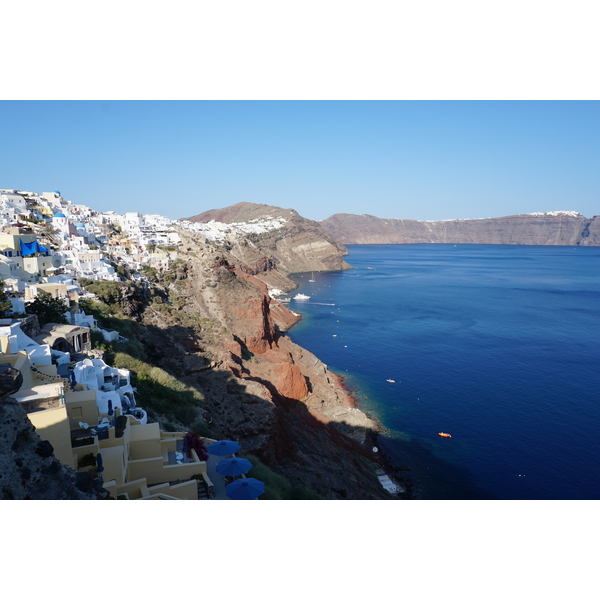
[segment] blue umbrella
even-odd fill
[[[221,440],[223,441],[212,442],[207,448],[209,454],[216,456],[224,456],[228,455],[233,454],[239,450],[240,448],[239,444],[236,442],[228,440]]]
[[[235,500],[253,500],[264,493],[264,483],[254,478],[246,478],[237,480],[226,486],[225,490],[228,497]]]
[[[108,401],[108,415],[111,416],[114,414],[113,408],[112,405],[112,401],[110,398]]]
[[[220,474],[233,477],[247,473],[252,468],[252,464],[249,460],[242,458],[236,458],[223,459],[216,465],[216,469]]]
[[[100,480],[104,481],[103,480],[102,474],[101,474],[104,469],[102,460],[102,456],[99,452],[96,457],[97,466],[97,470]]]

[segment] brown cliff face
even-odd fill
[[[420,221],[400,219],[382,219],[369,215],[337,214],[320,223],[338,242],[346,244],[404,244],[427,243],[478,244],[549,245],[600,245],[600,216],[589,219],[579,214],[565,211],[532,215],[518,215],[486,219],[439,221]]]
[[[387,498],[374,473],[376,466],[363,443],[375,424],[356,407],[352,398],[318,358],[292,342],[284,333],[298,318],[283,305],[269,298],[265,281],[278,281],[282,288],[292,289],[296,285],[279,269],[282,262],[279,253],[272,256],[277,262],[266,271],[255,272],[256,258],[262,254],[262,248],[248,248],[241,242],[228,249],[205,243],[202,237],[184,231],[181,258],[187,262],[186,279],[175,282],[172,287],[182,302],[180,309],[166,314],[148,307],[141,318],[148,332],[144,339],[148,354],[160,366],[169,370],[175,361],[182,381],[197,388],[205,397],[204,416],[214,432],[239,441],[242,453],[254,454],[282,475],[295,479],[326,498]],[[193,329],[182,327],[186,315],[195,317],[201,324]]]
[[[280,217],[286,219],[285,226],[262,234],[249,234],[242,239],[229,244],[228,251],[233,258],[232,263],[252,274],[262,278],[274,287],[278,287],[277,282],[281,283],[281,277],[293,273],[317,271],[347,270],[351,268],[342,258],[348,254],[347,249],[339,243],[317,222],[301,217],[295,210],[243,202],[226,208],[208,211],[186,219],[193,222],[207,222],[211,220],[227,223],[243,222],[268,217]]]

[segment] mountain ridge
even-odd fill
[[[324,229],[320,223],[303,217],[293,209],[284,209],[270,205],[242,202],[223,208],[210,210],[180,221],[196,224],[193,230],[205,236],[211,236],[212,221],[229,224],[231,227],[218,232],[221,236],[218,241],[224,244],[230,250],[235,248],[236,255],[240,262],[251,266],[257,261],[278,266],[276,270],[285,275],[302,272],[347,270],[353,268],[342,259],[349,253],[343,245],[336,241],[330,233]],[[254,224],[256,232],[247,232],[248,228],[238,227],[244,224]],[[279,287],[275,282],[267,282]]]
[[[539,245],[600,245],[600,216],[588,218],[574,211],[550,211],[552,212],[523,214],[500,217],[435,221],[421,221],[409,219],[385,219],[369,215],[355,215],[344,213],[338,213],[319,223],[340,244],[402,244],[425,243]]]

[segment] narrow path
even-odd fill
[[[210,455],[207,461],[207,473],[214,486],[214,490],[215,494],[213,500],[227,500],[231,499],[225,494],[225,484],[223,476],[216,471],[216,465],[224,458]]]

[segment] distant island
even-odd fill
[[[407,219],[385,219],[366,214],[360,215],[338,213],[321,222],[322,227],[340,244],[415,244],[419,243],[545,245],[600,246],[600,215],[588,218],[575,211],[555,211],[523,214],[492,218],[434,221],[422,221]]]

